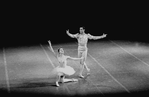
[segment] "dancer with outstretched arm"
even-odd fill
[[[80,27],[80,33],[74,34],[69,33],[69,30],[66,31],[67,35],[71,37],[72,38],[76,38],[78,41],[78,56],[79,58],[82,57],[84,58],[80,61],[81,67],[81,68],[79,76],[82,78],[84,78],[84,76],[82,75],[84,68],[84,66],[89,73],[90,71],[90,70],[87,66],[85,62],[87,58],[88,47],[87,49],[87,47],[88,39],[92,39],[95,40],[100,39],[106,37],[106,34],[104,34],[101,36],[94,36],[90,34],[86,34],[85,31],[86,30],[82,27]]]
[[[50,49],[53,53],[56,58],[58,59],[59,65],[60,66],[58,66],[53,70],[57,73],[58,77],[58,78],[56,82],[56,86],[59,86],[59,82],[63,82],[62,83],[70,81],[78,81],[78,79],[73,79],[75,78],[70,79],[66,79],[65,76],[65,75],[69,75],[69,76],[74,74],[75,72],[75,71],[72,67],[68,66],[67,65],[67,61],[68,59],[75,60],[82,60],[83,58],[84,57],[79,58],[75,58],[65,55],[64,52],[63,48],[59,48],[58,50],[58,54],[55,53],[52,47],[51,42],[50,40],[48,41]]]

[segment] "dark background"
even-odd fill
[[[38,2],[8,2],[4,4],[3,9],[2,28],[5,29],[1,31],[1,47],[11,47],[18,46],[31,45],[46,44],[47,40],[51,40],[53,44],[56,44],[69,42],[73,42],[77,41],[66,35],[66,30],[69,29],[70,33],[78,33],[81,26],[85,27],[87,33],[94,35],[101,35],[104,33],[108,34],[107,38],[101,40],[109,40],[109,39],[113,40],[136,41],[148,43],[148,20],[147,22],[148,15],[148,11],[147,7],[145,3],[135,2],[107,2],[103,3],[99,2],[87,2],[89,3],[83,2],[84,3],[78,2],[60,2],[56,3],[50,2],[46,2],[42,3]]]

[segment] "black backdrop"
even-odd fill
[[[53,44],[59,43],[72,42],[77,41],[73,39],[72,39],[66,35],[66,30],[69,29],[70,33],[75,33],[79,32],[79,27],[83,26],[86,30],[86,33],[89,33],[93,35],[102,35],[103,33],[107,33],[108,35],[106,39],[103,40],[107,40],[109,39],[114,40],[119,40],[148,42],[147,35],[148,31],[147,26],[148,22],[147,21],[147,11],[146,6],[144,6],[140,4],[135,5],[134,3],[129,3],[126,5],[121,3],[117,4],[104,3],[104,4],[101,3],[94,5],[82,3],[77,5],[72,3],[66,4],[64,5],[60,3],[52,4],[38,4],[34,3],[25,5],[27,4],[22,3],[22,4],[7,6],[3,7],[4,11],[3,18],[4,22],[2,28],[5,28],[4,29],[1,33],[1,46],[3,47],[12,46],[35,45],[41,43],[47,43],[47,40],[51,40]]]

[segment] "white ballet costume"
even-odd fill
[[[67,65],[67,59],[69,56],[62,55],[64,56],[60,57],[57,56],[58,62],[59,60],[60,65],[55,68],[55,72],[58,74],[64,74],[69,75],[69,76],[74,74],[75,72],[75,71],[72,67],[68,66]]]

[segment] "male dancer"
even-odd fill
[[[79,58],[83,57],[83,58],[80,62],[81,66],[81,70],[79,75],[82,79],[83,78],[85,77],[82,75],[84,68],[84,66],[89,73],[90,70],[87,66],[85,62],[87,58],[88,47],[87,49],[88,38],[89,39],[94,39],[95,40],[100,39],[106,37],[106,34],[104,34],[101,36],[94,36],[90,34],[86,34],[85,31],[86,30],[82,28],[84,27],[80,27],[80,33],[74,34],[69,33],[69,30],[66,31],[66,32],[68,35],[69,36],[72,38],[76,38],[78,41],[78,56]]]

